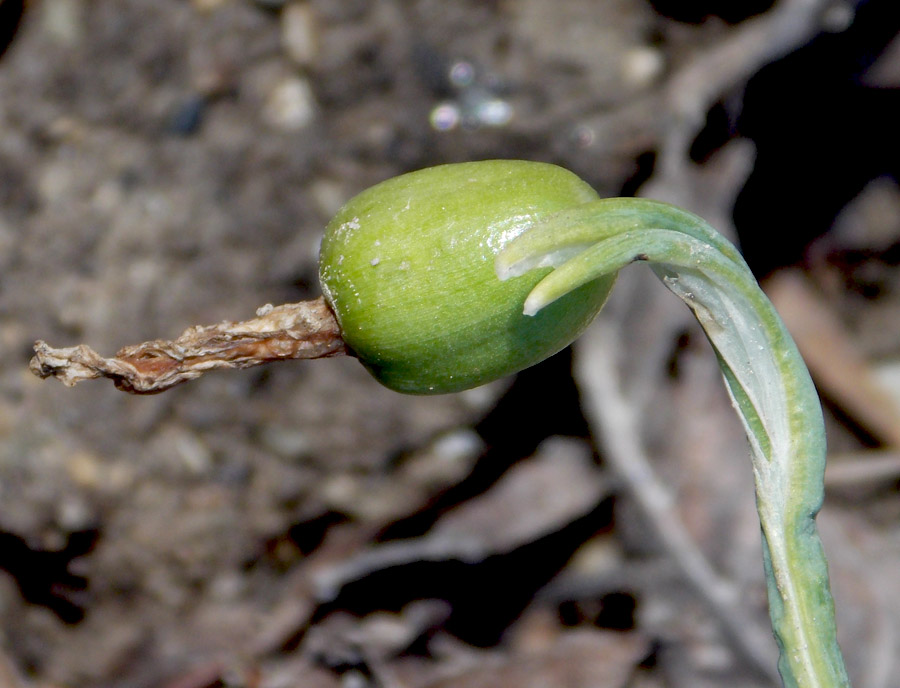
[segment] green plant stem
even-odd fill
[[[664,203],[640,199],[602,199],[555,214],[541,221],[505,247],[496,259],[497,274],[503,279],[519,275],[533,268],[551,266],[557,268],[536,285],[525,301],[524,313],[532,314],[579,286],[603,275],[611,275],[632,262],[647,262],[662,282],[691,308],[716,351],[725,382],[749,438],[762,536],[771,620],[780,651],[779,670],[786,688],[833,688],[850,685],[837,642],[833,603],[829,588],[827,565],[814,520],[824,498],[825,438],[820,404],[808,371],[784,325],[736,249],[700,218]]]

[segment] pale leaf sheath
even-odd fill
[[[547,217],[510,243],[497,257],[496,268],[501,280],[522,274],[535,267],[550,266],[557,268],[534,287],[523,308],[530,315],[581,285],[603,275],[613,275],[631,262],[647,262],[663,283],[692,309],[717,353],[727,387],[749,438],[762,532],[771,617],[780,652],[779,669],[786,688],[830,688],[850,685],[836,639],[833,603],[829,587],[826,561],[814,520],[822,504],[825,457],[824,428],[820,404],[808,371],[783,323],[734,246],[699,217],[664,203],[640,199],[601,199]]]

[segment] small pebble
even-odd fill
[[[292,2],[284,7],[281,16],[281,36],[283,48],[290,59],[299,66],[309,66],[314,62],[318,49],[314,14],[309,4],[305,2]]]
[[[74,483],[82,487],[96,489],[100,484],[103,473],[103,469],[100,460],[94,454],[84,451],[78,451],[70,457],[66,464],[67,473]]]
[[[439,104],[432,109],[429,118],[430,123],[433,129],[443,132],[452,130],[459,126],[461,119],[461,115],[460,108],[454,103],[447,102]]]
[[[307,80],[300,77],[289,77],[278,84],[270,94],[265,106],[263,116],[267,123],[277,129],[290,132],[298,131],[306,127],[313,121],[315,114],[315,103],[312,91]]]
[[[663,56],[660,50],[649,46],[633,47],[626,51],[622,58],[621,68],[623,77],[629,85],[641,88],[652,85],[662,73],[665,66]]]
[[[71,47],[79,43],[84,36],[84,8],[81,0],[49,0],[43,4],[43,27],[47,34],[58,44]]]
[[[511,121],[513,114],[513,109],[510,103],[500,98],[489,98],[479,103],[475,111],[475,115],[479,124],[488,127],[502,127],[507,125]]]
[[[823,31],[833,33],[839,33],[844,31],[852,24],[855,17],[855,9],[852,3],[845,0],[840,0],[829,5],[822,16],[821,23]]]
[[[0,271],[5,270],[12,262],[14,256],[13,251],[18,242],[18,238],[10,225],[0,218]]]
[[[261,440],[265,448],[286,459],[294,459],[308,455],[312,447],[309,436],[303,431],[289,426],[267,425],[262,428],[261,435]]]
[[[320,178],[309,185],[309,191],[312,197],[313,202],[316,208],[324,217],[329,218],[336,214],[345,202],[348,196],[348,191],[342,183],[326,178]]]
[[[69,495],[63,499],[58,503],[56,516],[59,526],[66,531],[72,532],[86,529],[94,522],[94,516],[92,511],[84,500],[78,496],[74,495]]]
[[[468,61],[462,60],[453,63],[448,71],[448,78],[450,83],[453,87],[458,89],[470,86],[475,82],[476,72],[474,65]]]
[[[192,95],[176,109],[169,122],[168,129],[173,134],[186,137],[196,133],[199,129],[202,123],[206,108],[207,102],[203,96],[197,95]]]
[[[583,124],[578,124],[573,129],[570,135],[571,140],[576,147],[581,148],[589,148],[595,143],[597,136],[595,129],[589,125]]]
[[[208,13],[216,10],[223,5],[226,0],[193,0],[193,6],[198,12]]]

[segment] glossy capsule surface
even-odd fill
[[[543,218],[597,198],[593,189],[572,173],[550,164],[521,161],[485,161],[439,166],[399,176],[369,188],[350,200],[327,226],[321,247],[319,276],[324,296],[336,315],[346,344],[379,381],[397,391],[420,394],[446,393],[471,388],[531,366],[567,346],[593,319],[611,290],[612,278],[601,278],[584,285],[533,316],[523,315],[523,303],[529,291],[551,268],[533,270],[524,275],[504,281],[496,277],[494,257],[506,244]]]

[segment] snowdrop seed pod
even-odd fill
[[[611,289],[613,276],[596,278],[544,308],[536,317],[522,314],[525,297],[551,269],[538,269],[502,282],[496,277],[495,257],[508,243],[545,216],[597,199],[596,193],[574,174],[550,164],[500,160],[439,166],[396,177],[368,189],[350,200],[327,225],[320,253],[320,280],[324,296],[336,315],[346,345],[381,383],[397,391],[420,394],[438,394],[471,388],[531,366],[567,346],[593,320]]]
[[[557,167],[529,162],[495,161],[435,167],[396,178],[369,189],[350,201],[327,227],[320,258],[320,279],[325,299],[333,310],[346,344],[381,383],[402,392],[437,393],[464,389],[524,368],[563,348],[576,337],[600,309],[618,271],[635,262],[645,263],[664,285],[691,308],[715,349],[728,390],[750,440],[773,628],[780,649],[779,670],[786,688],[847,688],[849,683],[837,639],[825,557],[813,520],[822,503],[825,448],[822,413],[811,378],[787,330],[737,250],[701,218],[668,204],[637,198],[599,199],[580,179]]]

